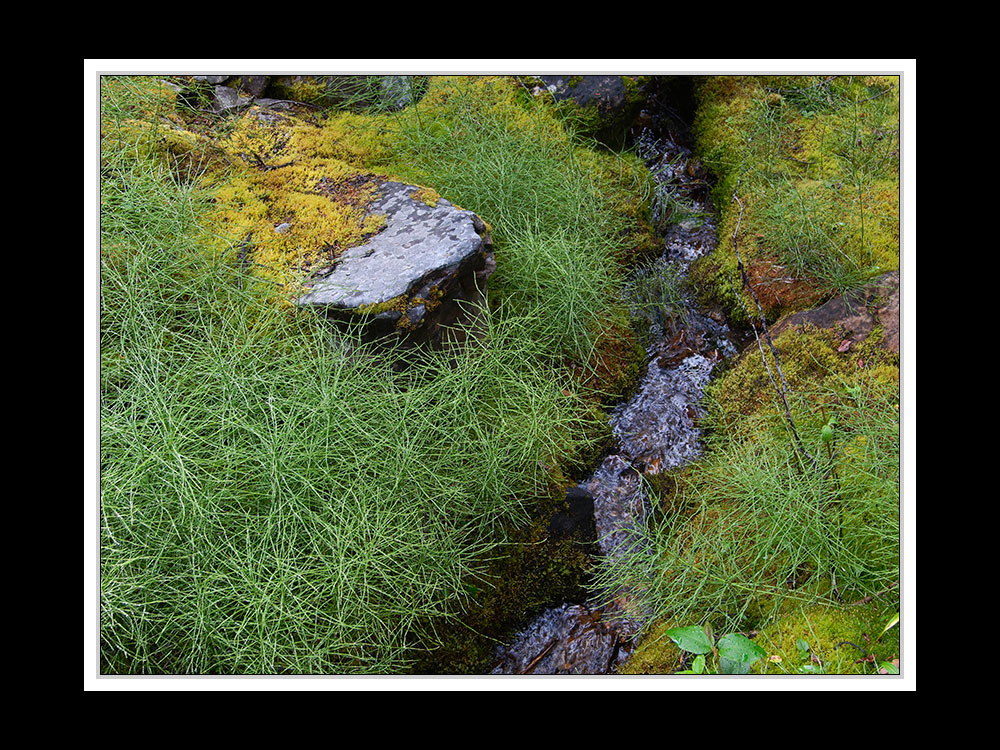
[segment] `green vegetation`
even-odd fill
[[[553,106],[544,100],[534,101],[508,79],[475,77],[435,80],[418,106],[401,112],[395,121],[398,150],[385,168],[411,182],[430,183],[455,203],[487,218],[497,247],[497,271],[490,282],[497,296],[510,304],[511,310],[539,324],[530,337],[545,343],[555,355],[568,354],[583,364],[600,356],[600,341],[620,334],[629,323],[619,295],[623,264],[650,247],[651,228],[645,223],[650,186],[648,174],[637,159],[608,152],[594,152],[579,146],[556,116]]]
[[[687,309],[684,303],[687,286],[683,273],[676,264],[661,258],[640,263],[629,277],[624,289],[625,297],[633,314],[638,320],[642,320],[659,330],[666,331],[677,321],[683,323],[687,316]]]
[[[712,197],[720,213],[719,248],[695,264],[692,281],[704,298],[721,304],[735,322],[755,325],[759,339],[713,381],[706,395],[706,449],[703,459],[653,484],[659,506],[639,545],[652,550],[652,556],[624,556],[603,566],[595,586],[634,591],[639,609],[656,614],[627,672],[672,672],[693,666],[678,652],[670,631],[695,623],[731,633],[749,633],[772,657],[753,664],[755,673],[871,673],[898,654],[898,639],[878,643],[878,663],[868,642],[898,605],[900,480],[899,357],[883,348],[880,330],[847,351],[837,330],[790,329],[771,343],[764,335],[757,307],[736,268],[735,237],[748,280],[768,322],[857,286],[899,264],[898,88],[895,80],[867,77],[715,77],[701,81],[697,129],[700,154],[718,178]],[[796,640],[814,644],[803,664]]]
[[[487,564],[504,556],[508,530],[528,523],[538,502],[566,480],[562,473],[604,434],[597,402],[617,376],[629,371],[632,351],[610,332],[624,316],[611,302],[619,273],[615,247],[637,227],[601,193],[600,186],[631,172],[602,156],[582,160],[548,109],[521,98],[509,83],[476,79],[437,82],[418,109],[396,114],[327,113],[273,141],[276,131],[225,118],[195,127],[178,117],[171,91],[144,77],[102,80],[101,220],[101,660],[104,673],[398,673],[440,638],[442,623],[457,616],[472,597],[488,596]],[[324,222],[300,179],[280,184],[233,143],[253,143],[264,164],[315,157],[294,167],[318,182],[326,169],[346,179],[366,165],[386,175],[391,159],[410,166],[407,174],[493,222],[500,272],[478,344],[424,356],[401,373],[352,335],[337,335],[317,316],[283,305],[299,258],[257,255],[277,246],[263,242],[247,251],[247,232],[272,239],[276,208]],[[205,158],[178,169],[179,140]],[[606,168],[589,180],[581,165],[599,162]]]
[[[746,208],[739,239],[747,270],[770,320],[789,310],[800,309],[864,283],[868,279],[899,267],[899,91],[897,78],[869,76],[748,76],[707,77],[700,89],[700,105],[695,126],[699,147],[708,167],[719,177],[712,196],[720,214],[720,237],[729,238],[736,227],[738,211],[732,198],[736,189]],[[742,293],[732,249],[723,242],[721,249],[698,265],[695,275],[706,293],[724,304],[731,320],[746,322],[746,314],[737,300]]]
[[[684,280],[646,256],[655,246],[649,213],[650,178],[636,157],[582,146],[551,101],[533,98],[510,78],[430,77],[416,106],[379,106],[374,82],[342,92],[336,110],[311,107],[273,117],[256,109],[221,118],[192,112],[154,77],[104,77],[101,87],[101,668],[104,673],[237,674],[397,673],[412,669],[480,671],[501,628],[581,584],[586,552],[575,541],[548,544],[546,518],[608,437],[601,407],[628,393],[643,354],[635,316],[660,325],[682,323]],[[874,673],[898,657],[899,636],[890,619],[899,606],[899,357],[882,349],[880,331],[845,352],[835,331],[789,329],[774,341],[782,371],[754,345],[708,388],[704,459],[655,481],[657,511],[641,542],[652,554],[617,558],[598,570],[594,588],[628,588],[653,619],[626,672],[731,670],[765,673]],[[693,289],[744,325],[755,308],[736,271],[733,235],[769,323],[899,266],[898,85],[875,77],[726,77],[703,79],[696,127],[700,154],[715,175],[720,247],[693,267]],[[378,349],[289,304],[307,275],[380,226],[363,213],[378,177],[412,182],[421,201],[448,199],[488,221],[498,260],[479,336],[465,345],[412,357],[401,371],[384,341]],[[708,635],[701,663],[684,656],[679,628]]]
[[[675,621],[705,618],[726,629],[757,627],[794,604],[859,599],[887,588],[898,579],[899,545],[899,466],[898,385],[863,372],[837,389],[815,392],[796,405],[795,416],[809,453],[819,461],[816,467],[798,453],[781,419],[772,413],[742,418],[739,430],[712,436],[704,460],[680,477],[659,522],[646,528],[646,543],[655,551],[651,559],[624,557],[606,568],[608,580],[637,590],[645,607]],[[824,442],[823,431],[836,416],[831,442]]]
[[[667,631],[666,635],[684,651],[696,655],[689,670],[682,670],[677,674],[704,674],[711,669],[707,659],[708,654],[712,655],[718,673],[732,675],[749,673],[751,666],[767,653],[751,640],[739,633],[731,633],[723,636],[716,642],[711,625],[700,627],[695,626],[676,628]]]

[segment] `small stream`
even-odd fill
[[[698,457],[700,451],[699,404],[717,362],[737,352],[722,316],[701,312],[687,295],[682,297],[683,315],[667,318],[647,315],[650,327],[645,372],[634,395],[611,412],[610,421],[617,445],[577,489],[592,495],[600,555],[611,558],[623,554],[642,554],[637,533],[651,511],[644,478],[678,468]],[[497,648],[492,674],[613,674],[632,651],[644,623],[642,615],[630,609],[625,592],[604,592],[602,607],[568,602],[547,610],[514,635],[510,643]],[[667,137],[656,138],[646,130],[635,143],[657,183],[654,211],[672,211],[674,221],[663,231],[663,254],[641,273],[667,272],[685,277],[691,262],[712,251],[716,242],[716,228],[704,172],[689,150]]]

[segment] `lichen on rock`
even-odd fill
[[[354,314],[373,315],[377,320],[394,322],[397,328],[413,331],[424,329],[424,335],[432,340],[439,339],[445,327],[471,317],[472,312],[459,310],[460,302],[483,305],[486,280],[494,268],[492,245],[484,223],[473,212],[460,209],[441,197],[432,206],[416,197],[422,194],[418,186],[388,181],[378,184],[380,196],[367,207],[366,214],[384,216],[384,228],[364,243],[342,250],[332,271],[309,284],[307,293],[296,299],[299,306],[322,309],[332,316],[342,318]]]

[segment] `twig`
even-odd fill
[[[745,208],[738,196],[738,191],[742,176],[738,180],[732,198],[739,206],[739,214],[737,224],[732,235],[732,245],[737,258],[737,269],[740,274],[743,286],[747,289],[757,307],[759,319],[764,336],[773,357],[775,367],[781,380],[781,387],[778,386],[762,345],[760,334],[752,316],[746,308],[741,297],[737,296],[746,314],[754,333],[762,359],[774,389],[781,400],[784,408],[786,419],[798,450],[800,454],[808,458],[814,469],[818,467],[816,458],[807,451],[796,429],[787,400],[788,385],[780,365],[780,358],[770,335],[762,307],[746,272],[738,246],[738,236]]]
[[[892,85],[876,94],[872,96],[865,99],[859,100],[858,104],[859,103],[864,103],[872,100],[881,96],[895,88],[898,84],[892,84]]]
[[[888,592],[897,586],[900,582],[895,581],[886,588],[874,594],[865,597],[854,602],[849,603],[847,606],[858,606],[869,602],[876,598],[877,598]]]
[[[540,661],[552,650],[558,641],[558,639],[553,639],[548,644],[522,671],[521,674],[530,674]]]
[[[257,167],[263,170],[268,171],[285,167],[294,163],[294,159],[285,163],[276,165],[269,165],[265,163],[258,153],[254,152],[251,152],[250,156],[252,156]]]

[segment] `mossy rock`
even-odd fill
[[[645,87],[649,80],[649,76],[615,75],[543,75],[524,80],[530,89],[540,94],[547,93],[554,99],[563,115],[570,120],[578,132],[616,149],[624,146],[629,129],[635,121],[641,110],[646,97]]]

